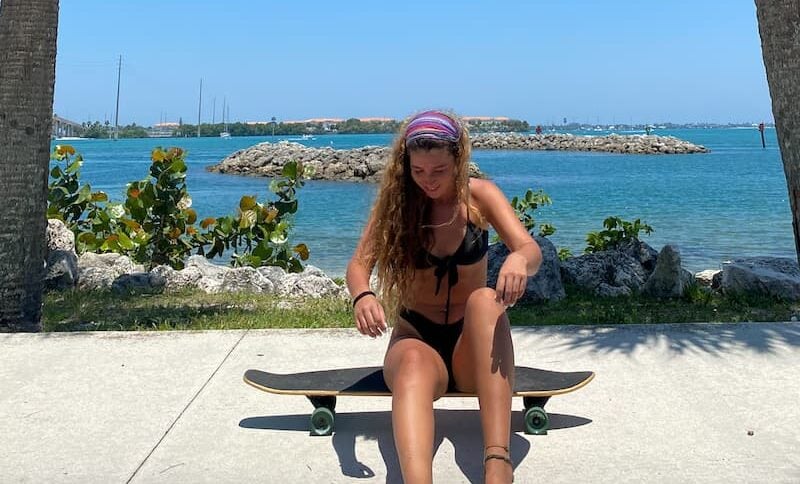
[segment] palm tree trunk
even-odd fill
[[[788,190],[793,222],[793,229],[798,261],[800,261],[800,0],[755,0],[763,56],[772,102],[772,107]]]
[[[55,71],[56,42],[58,17],[58,0],[1,0],[0,5],[0,192],[2,199],[0,210],[0,331],[41,331],[42,284],[45,249],[47,187]]]

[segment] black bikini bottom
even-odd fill
[[[462,318],[452,323],[446,324],[435,323],[425,316],[415,311],[403,307],[398,315],[407,321],[419,332],[422,341],[435,350],[442,358],[446,366],[448,374],[448,392],[452,392],[456,391],[452,365],[453,354],[455,346],[462,332],[463,328],[464,319]]]

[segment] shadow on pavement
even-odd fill
[[[734,349],[739,350],[743,349],[763,354],[773,353],[784,347],[800,347],[800,323],[758,323],[724,324],[703,323],[699,324],[637,325],[569,327],[573,332],[563,327],[557,331],[567,340],[558,346],[574,349],[583,349],[605,353],[632,354],[637,348],[650,347],[665,343],[671,352],[679,354],[703,352],[717,356],[724,354]],[[526,329],[521,330],[522,335],[526,333]]]
[[[387,471],[386,483],[402,483],[402,478],[392,433],[391,411],[336,413],[336,430],[330,440],[338,457],[342,474],[354,478],[370,478],[375,476],[374,470],[366,463],[360,461],[356,452],[356,439],[376,441]],[[445,440],[449,440],[454,449],[456,464],[470,482],[483,483],[483,447],[478,410],[435,409],[436,431],[434,445],[434,454]],[[244,419],[239,423],[240,428],[270,430],[309,432],[309,414],[253,417]],[[524,427],[522,411],[512,411],[511,457],[516,467],[530,452],[531,442],[522,434]],[[549,414],[551,432],[590,424],[592,420],[571,415]],[[533,442],[547,437],[531,436]]]

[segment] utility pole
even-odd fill
[[[119,133],[119,108],[120,86],[121,73],[122,55],[119,56],[118,71],[117,93],[116,100],[115,125],[114,139],[118,141]]]
[[[198,105],[198,114],[197,133],[197,137],[199,138],[201,134],[201,119],[202,97],[202,77],[200,80],[200,89]]]

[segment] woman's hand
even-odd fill
[[[360,333],[374,338],[383,334],[386,330],[386,320],[383,308],[380,303],[374,295],[368,294],[357,301],[354,307],[356,326]]]
[[[496,288],[497,296],[497,300],[506,306],[513,306],[525,293],[527,282],[527,260],[525,256],[515,252],[511,252],[506,258],[498,274]]]

